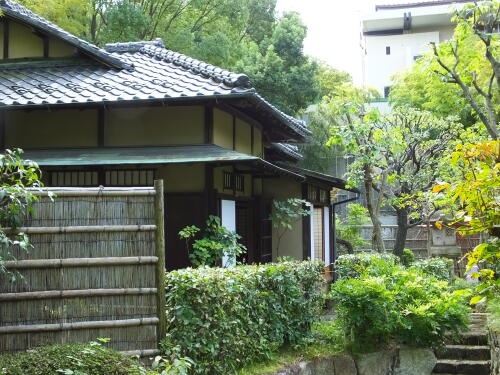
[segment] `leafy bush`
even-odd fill
[[[413,263],[413,267],[415,267],[423,271],[425,274],[434,276],[439,280],[451,282],[455,279],[454,272],[454,265],[452,260],[447,258],[439,257],[433,257],[435,258],[430,258],[419,260]]]
[[[487,312],[489,313],[488,320],[488,325],[492,331],[500,332],[500,295],[496,294],[493,298],[488,299],[487,308]]]
[[[0,154],[0,228],[10,227],[15,229],[21,226],[28,215],[33,212],[32,204],[37,200],[37,196],[29,188],[37,189],[43,185],[40,180],[41,172],[38,166],[35,162],[28,160],[23,160],[22,155],[23,151],[20,149],[6,150],[4,154]],[[4,261],[9,260],[15,260],[10,250],[14,245],[21,249],[26,250],[30,249],[29,237],[24,233],[9,233],[0,229],[0,274],[7,274],[11,281],[15,281],[19,275],[6,269],[4,265]]]
[[[238,234],[228,229],[221,225],[221,221],[219,217],[210,215],[207,220],[203,238],[195,240],[192,245],[192,251],[189,251],[190,242],[200,230],[195,226],[190,226],[186,227],[179,232],[179,237],[185,240],[189,253],[189,257],[192,264],[196,266],[215,266],[225,255],[230,259],[235,259],[240,255],[246,251],[246,247],[238,242],[241,238]]]
[[[282,262],[282,263],[254,266],[240,266],[232,268],[209,268],[185,269],[166,274],[166,302],[167,314],[170,318],[167,335],[162,344],[162,349],[166,355],[180,348],[179,356],[191,358],[194,364],[192,370],[196,374],[228,374],[248,363],[265,358],[269,358],[276,349],[284,344],[299,345],[308,337],[312,323],[317,319],[323,301],[322,288],[323,265],[317,262]]]
[[[399,264],[399,258],[389,253],[360,253],[356,254],[341,255],[335,262],[334,266],[336,274],[339,279],[359,278],[362,274],[367,273],[373,276],[378,276],[392,273],[393,268]]]
[[[434,347],[443,344],[445,333],[457,333],[466,327],[469,310],[465,300],[470,294],[463,291],[449,292],[447,282],[438,280],[434,277],[425,274],[417,268],[406,269],[389,261],[386,268],[392,272],[373,276],[367,271],[357,278],[340,280],[332,286],[330,297],[335,301],[339,323],[343,328],[346,341],[353,351],[368,350],[395,343],[400,343],[412,346]]]
[[[105,375],[140,375],[146,372],[138,362],[119,353],[103,347],[97,341],[89,344],[76,343],[76,344],[55,345],[40,347],[34,349],[27,352],[0,355],[0,367],[3,371],[2,374],[15,375]]]
[[[415,263],[416,259],[414,254],[412,250],[408,249],[404,248],[406,249],[403,249],[403,253],[402,255],[401,262],[404,266],[408,267]]]

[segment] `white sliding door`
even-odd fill
[[[236,232],[236,202],[232,200],[221,200],[221,224],[229,230],[235,232]],[[236,258],[230,258],[227,256],[223,256],[222,263],[223,267],[230,267],[236,264]]]

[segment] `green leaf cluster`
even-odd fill
[[[5,273],[9,275],[12,281],[16,280],[17,275],[8,271],[3,265],[5,260],[14,260],[14,256],[10,252],[13,246],[24,250],[28,250],[30,246],[28,236],[24,233],[16,231],[32,211],[32,205],[37,199],[34,189],[39,189],[42,185],[40,180],[41,172],[38,166],[35,162],[22,159],[22,149],[17,149],[13,150],[6,150],[4,154],[0,154],[0,228],[11,228],[11,231],[0,230],[0,274]]]
[[[447,283],[425,273],[416,267],[406,269],[392,260],[384,261],[379,257],[374,268],[368,268],[355,278],[342,278],[333,285],[329,296],[335,304],[338,315],[338,323],[344,332],[344,339],[350,349],[356,352],[378,349],[382,347],[398,344],[420,347],[437,347],[443,344],[446,334],[457,334],[466,327],[468,315],[471,310],[464,301],[471,292],[463,291],[449,292]]]
[[[192,264],[196,266],[216,266],[224,256],[235,259],[246,251],[246,247],[238,242],[241,238],[238,234],[228,229],[221,225],[221,221],[219,217],[210,215],[207,220],[204,235],[201,239],[194,240],[191,251],[189,251],[189,257]],[[195,226],[189,226],[182,229],[179,233],[179,237],[186,240],[186,244],[189,250],[189,243],[200,230]]]
[[[239,266],[232,268],[203,268],[178,270],[166,274],[166,310],[169,318],[166,337],[162,342],[162,350],[167,355],[173,350],[178,350],[180,356],[191,358],[194,364],[192,370],[194,374],[229,374],[249,363],[270,358],[275,351],[284,344],[299,345],[309,336],[312,323],[317,319],[323,300],[323,265],[315,262],[281,262],[281,263],[256,266]]]
[[[6,354],[0,355],[0,373],[10,375],[59,375],[63,374],[68,375],[142,375],[146,373],[140,362],[126,357],[119,353],[101,346],[99,342],[92,342],[88,344],[81,343],[58,345],[54,345],[35,348],[29,351],[12,354]]]

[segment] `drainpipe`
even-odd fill
[[[331,203],[332,226],[331,231],[332,229],[333,239],[333,255],[332,264],[336,262],[337,256],[337,245],[336,241],[337,237],[336,232],[336,215],[335,208],[340,205],[343,204],[354,201],[359,199],[361,193],[357,192],[355,197],[340,201]],[[333,280],[334,282],[337,278],[334,268],[333,270]]]

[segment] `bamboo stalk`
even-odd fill
[[[153,317],[147,318],[132,319],[116,320],[94,321],[64,323],[28,325],[4,326],[0,326],[0,334],[24,333],[31,332],[41,332],[58,331],[73,330],[88,329],[111,328],[128,327],[135,326],[158,325],[159,318]]]
[[[91,233],[114,232],[133,232],[156,231],[156,225],[102,225],[100,226],[71,226],[49,227],[20,227],[15,229],[9,228],[0,228],[0,230],[6,233],[20,233],[20,232],[28,234],[51,234],[74,233]]]
[[[160,354],[160,351],[156,349],[145,349],[143,350],[123,351],[119,352],[125,356],[129,357],[133,356],[142,357],[156,356],[156,355]]]
[[[87,297],[106,296],[138,295],[148,295],[157,293],[157,288],[125,288],[121,289],[91,289],[69,290],[62,290],[44,291],[32,292],[10,293],[0,293],[0,302],[9,301],[18,301],[40,299],[69,298]]]
[[[164,191],[163,180],[159,179],[154,181],[154,185],[156,193],[154,205],[155,217],[155,223],[157,228],[155,238],[155,247],[158,260],[156,267],[157,307],[157,315],[159,320],[157,337],[158,343],[166,336],[166,327],[167,323],[165,301],[165,254],[164,211]]]
[[[35,192],[35,195],[42,197],[46,197],[51,194],[57,197],[94,197],[105,196],[109,197],[138,196],[154,196],[156,191],[152,190],[123,191],[109,191],[105,190],[99,191],[93,190],[87,191],[73,190],[69,191],[53,189],[54,190],[46,191]]]
[[[154,256],[137,256],[135,257],[114,257],[92,258],[77,258],[55,259],[20,260],[18,261],[7,261],[3,264],[5,268],[10,269],[50,268],[86,267],[108,266],[127,265],[150,264],[158,263],[158,257]]]

